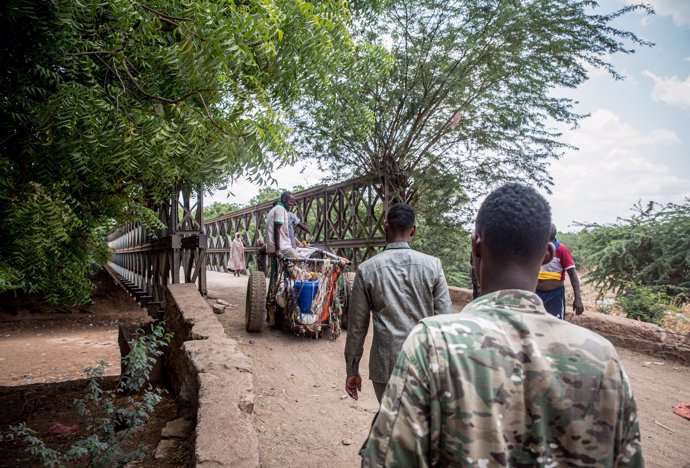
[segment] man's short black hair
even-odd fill
[[[556,225],[552,223],[551,228],[549,240],[552,241],[553,241],[556,239],[558,231]]]
[[[281,194],[280,201],[285,204],[287,202],[292,198],[294,198],[294,196],[291,192],[287,191]]]
[[[415,223],[415,212],[409,205],[402,203],[397,203],[389,209],[386,220],[390,228],[395,231],[400,232],[412,228]]]
[[[482,204],[477,215],[476,224],[476,233],[493,254],[507,260],[532,261],[544,256],[552,224],[550,207],[547,201],[532,187],[516,183],[509,183],[493,191]]]

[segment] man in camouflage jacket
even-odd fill
[[[479,210],[472,240],[473,260],[479,279],[481,296],[468,305],[462,313],[428,318],[415,327],[400,353],[369,436],[362,449],[362,466],[554,466],[643,466],[636,406],[629,382],[616,351],[608,341],[595,333],[549,315],[534,292],[540,265],[551,260],[555,248],[548,241],[551,224],[550,207],[534,189],[517,184],[508,184],[491,193]]]

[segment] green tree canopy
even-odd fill
[[[328,95],[332,75],[355,49],[348,33],[352,15],[345,1],[246,0],[242,2],[154,0],[144,2],[129,0],[6,0],[0,7],[0,177],[0,292],[21,291],[38,296],[50,304],[76,304],[88,300],[91,288],[88,269],[106,259],[102,236],[109,223],[147,217],[143,204],[166,199],[181,182],[209,190],[242,173],[260,181],[276,162],[292,158],[285,113],[291,104],[306,93]]]
[[[252,197],[248,203],[247,202],[247,207],[255,206],[269,201],[276,201],[280,199],[281,194],[287,191],[293,193],[297,193],[306,189],[301,185],[295,185],[292,189],[276,188],[268,187],[262,188],[256,196]]]
[[[652,288],[686,302],[690,300],[690,199],[686,199],[684,205],[670,204],[664,206],[651,202],[645,206],[639,204],[634,207],[635,215],[611,225],[588,224],[577,236],[578,255],[584,259],[585,266],[589,268],[588,279],[603,293],[612,289],[620,295],[639,287]]]
[[[574,101],[558,96],[560,89],[577,87],[588,78],[587,66],[605,69],[615,78],[621,78],[608,61],[612,54],[633,52],[631,47],[650,44],[612,24],[615,19],[636,10],[652,12],[644,5],[629,5],[611,13],[601,14],[597,2],[586,0],[478,0],[390,0],[381,13],[361,19],[359,34],[379,47],[361,44],[335,83],[339,91],[322,100],[309,102],[309,111],[297,116],[300,144],[305,153],[319,158],[323,167],[341,173],[376,174],[396,192],[398,200],[415,201],[430,169],[455,174],[465,190],[485,194],[493,185],[509,180],[521,180],[548,187],[550,180],[545,165],[561,155],[565,145],[552,125],[559,122],[574,126],[582,116],[573,110]],[[389,67],[369,68],[369,62],[379,63],[387,56]]]
[[[240,205],[233,203],[229,203],[215,202],[208,206],[204,207],[203,211],[204,219],[208,220],[231,213],[238,210],[242,208]]]
[[[454,173],[442,173],[435,168],[431,168],[426,175],[433,183],[418,184],[419,190],[418,200],[415,204],[417,231],[413,239],[413,247],[423,252],[440,258],[448,284],[454,286],[471,288],[470,262],[471,250],[470,234],[465,227],[469,224],[470,211],[466,209],[468,200],[462,188],[461,182]]]

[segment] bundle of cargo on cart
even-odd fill
[[[298,335],[306,335],[318,338],[327,331],[334,340],[347,325],[342,324],[346,314],[349,300],[350,284],[344,272],[352,263],[347,259],[336,255],[326,248],[314,247],[296,248],[298,256],[293,257],[278,253],[274,262],[269,267],[269,279],[260,271],[252,271],[249,277],[247,290],[245,326],[248,332],[260,332],[267,321],[272,326],[293,332]]]

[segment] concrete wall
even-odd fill
[[[180,406],[191,408],[196,416],[195,449],[196,467],[255,467],[259,465],[258,440],[252,424],[252,414],[255,397],[251,369],[247,357],[239,351],[236,342],[226,336],[223,328],[196,288],[196,284],[176,284],[167,286],[165,316],[166,328],[174,334],[165,361],[166,376]]]

